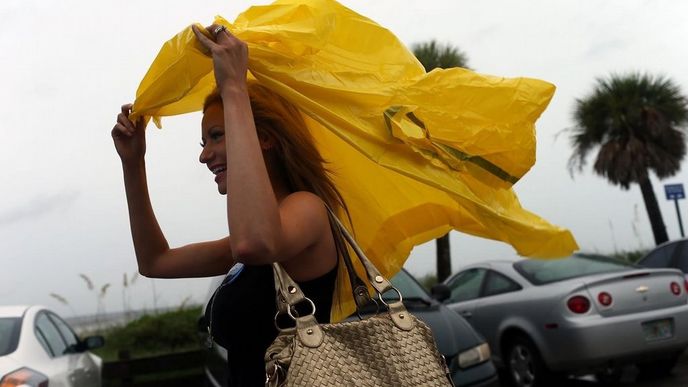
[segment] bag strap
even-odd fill
[[[345,227],[330,208],[325,204],[331,222],[338,232],[334,236],[336,245],[346,265],[357,306],[361,308],[370,298],[366,285],[355,270],[347,249],[336,236],[341,235],[351,247],[363,265],[368,279],[380,298],[383,293],[395,289],[388,280],[384,278],[374,265],[368,258]],[[315,307],[311,300],[306,297],[298,286],[279,263],[275,262],[273,266],[274,278],[277,300],[278,314],[286,313],[293,317],[292,308],[300,302],[307,301],[311,303],[315,314]]]
[[[340,228],[337,224],[337,219],[332,210],[325,204],[328,211],[328,217],[337,252],[342,258],[345,264],[351,287],[354,300],[358,311],[366,305],[373,302],[371,298],[365,282],[360,277],[356,271],[351,260],[347,246]]]
[[[328,214],[329,221],[337,252],[341,255],[346,267],[353,294],[357,309],[361,308],[372,301],[365,283],[359,276],[354,267],[340,229],[341,224],[336,217],[330,207],[325,204]],[[278,314],[290,314],[289,305],[295,305],[307,299],[298,286],[289,276],[281,265],[275,268],[273,264],[273,269],[277,302]],[[286,287],[286,293],[283,289],[283,282]],[[314,311],[316,306],[312,305]]]
[[[326,205],[327,210],[330,217],[333,221],[339,232],[350,246],[351,246],[364,268],[369,281],[376,290],[378,294],[382,294],[394,288],[388,280],[384,278],[374,265],[368,258],[346,228],[336,216],[330,208]],[[362,281],[355,271],[346,247],[344,245],[343,252],[343,258],[347,266],[350,278],[355,277],[358,281],[362,282]],[[357,285],[352,279],[352,290],[356,284]],[[357,297],[355,293],[353,297]]]

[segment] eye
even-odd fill
[[[216,141],[222,138],[224,134],[224,132],[220,130],[215,130],[210,133],[210,139],[214,141]]]

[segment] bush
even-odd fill
[[[132,357],[139,357],[145,355],[173,352],[183,350],[187,350],[200,347],[199,338],[197,331],[197,322],[201,312],[201,306],[153,315],[146,315],[124,326],[111,329],[104,333],[106,343],[105,347],[95,352],[106,358],[112,358],[121,350],[129,350]]]
[[[643,257],[647,254],[648,250],[640,249],[641,250],[619,251],[616,252],[611,256],[617,259],[625,261],[631,263],[636,263],[639,259]]]

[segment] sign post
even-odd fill
[[[681,237],[685,237],[678,202],[679,199],[685,199],[685,194],[683,184],[668,184],[664,186],[667,200],[674,200],[677,214]]]

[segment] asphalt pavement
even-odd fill
[[[624,370],[620,386],[651,387],[684,387],[688,386],[688,351],[682,355],[670,376],[659,379],[644,380],[640,378],[636,367],[632,366],[627,366]],[[596,381],[594,376],[585,376],[579,378],[571,379],[558,383],[556,387],[600,387],[605,385]],[[502,383],[502,386],[508,386],[508,383]]]

